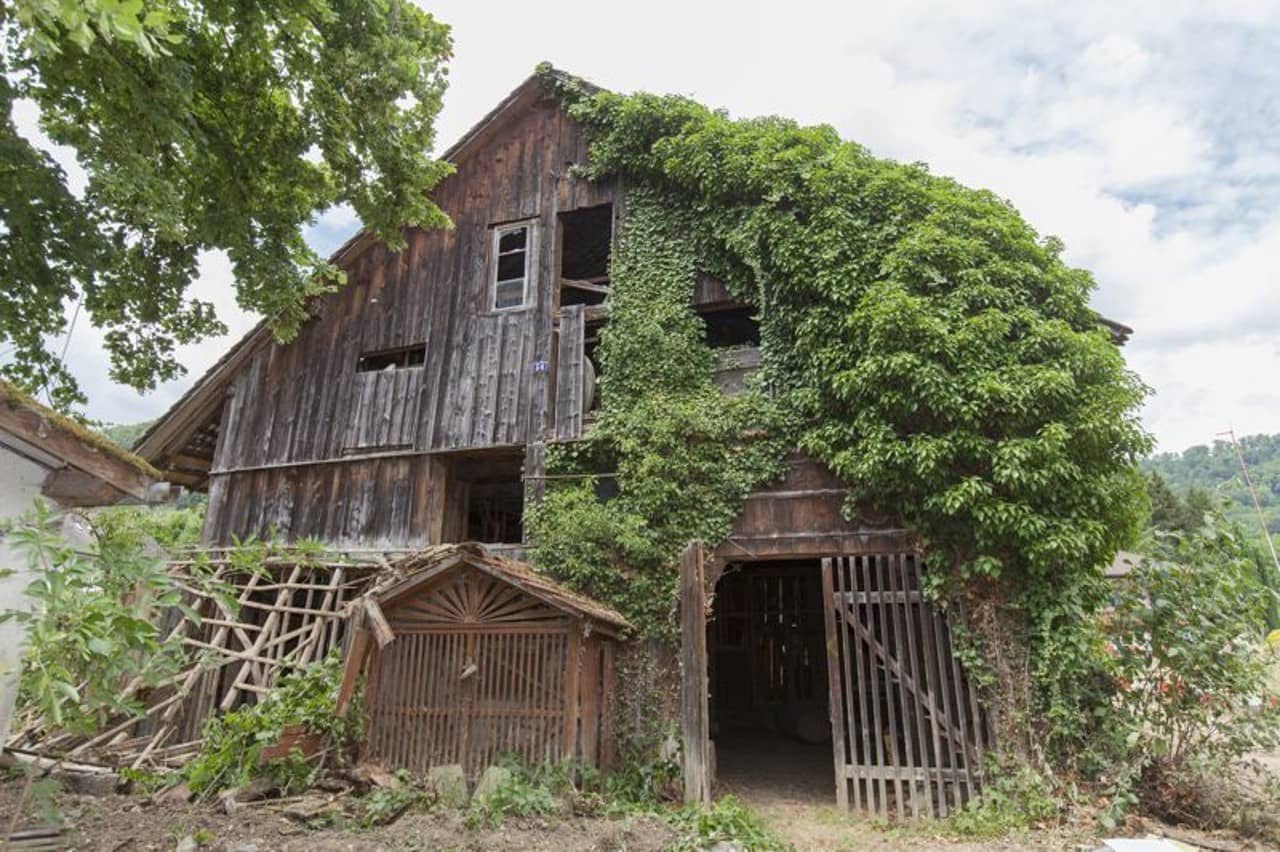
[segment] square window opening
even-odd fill
[[[561,233],[560,284],[560,305],[594,305],[603,303],[609,292],[609,265],[613,228],[613,208],[611,203],[562,213],[559,218]]]
[[[739,306],[720,310],[701,312],[705,328],[705,340],[712,349],[724,349],[759,346],[760,342],[760,325],[754,308],[747,306]]]

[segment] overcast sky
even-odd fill
[[[443,150],[544,60],[618,91],[680,92],[739,116],[779,113],[806,123],[828,123],[881,156],[928,163],[933,171],[1004,195],[1042,232],[1064,238],[1069,262],[1092,270],[1099,283],[1096,308],[1137,330],[1125,351],[1130,364],[1156,392],[1143,416],[1164,450],[1208,442],[1229,426],[1240,434],[1280,431],[1280,64],[1280,2],[1194,2],[1026,2],[999,0],[953,2],[723,3],[658,0],[629,4],[591,2],[483,3],[468,1],[421,4],[453,27],[456,55],[439,131]],[[208,256],[203,264],[198,294],[217,303],[232,335],[183,350],[189,376],[144,396],[109,383],[96,331],[82,321],[71,338],[69,362],[90,397],[89,416],[124,423],[158,416],[254,320],[235,309],[226,258]],[[309,233],[314,245],[327,252],[358,227],[349,211],[326,214]]]

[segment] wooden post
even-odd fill
[[[834,567],[832,558],[824,558],[822,562],[822,594],[825,628],[829,699],[829,713],[832,730],[832,743],[838,808],[848,811],[848,783],[846,767],[844,709],[840,664],[840,652],[835,614],[837,607],[844,609],[843,596],[837,601],[834,589],[833,576]]]
[[[691,543],[680,558],[680,593],[683,766],[685,802],[709,806],[711,801],[711,775],[708,708],[706,625],[706,591],[704,587],[704,552],[701,543]]]

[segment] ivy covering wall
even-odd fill
[[[675,556],[691,538],[716,542],[727,533],[747,491],[777,475],[788,452],[798,448],[828,465],[850,487],[849,511],[874,510],[916,531],[928,556],[933,583],[968,602],[972,646],[1005,700],[995,708],[1003,723],[1070,714],[1072,677],[1081,677],[1097,647],[1089,626],[1102,599],[1101,571],[1144,518],[1145,495],[1135,461],[1151,447],[1137,415],[1146,391],[1089,305],[1094,279],[1062,262],[1060,241],[1037,234],[1006,201],[912,166],[876,158],[827,127],[803,127],[779,118],[736,120],[684,98],[599,92],[547,69],[543,77],[591,136],[588,178],[622,177],[626,216],[612,256],[610,318],[602,337],[601,417],[587,440],[550,453],[549,473],[616,472],[616,496],[600,500],[600,479],[564,479],[530,515],[537,562],[563,580],[616,605],[650,636],[668,630],[675,596]],[[713,359],[690,301],[697,272],[710,273],[759,311],[764,362],[750,394],[726,400],[712,384]]]

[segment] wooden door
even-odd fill
[[[831,717],[838,804],[880,814],[945,817],[973,795],[979,782],[979,760],[991,741],[987,721],[973,689],[953,653],[949,615],[925,601],[920,589],[920,561],[916,553],[903,552],[823,559],[823,572]]]

